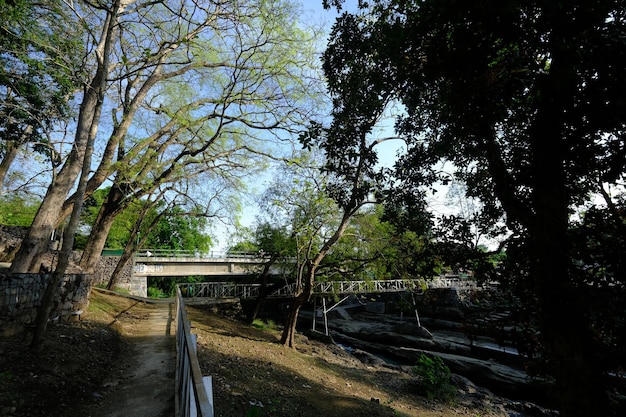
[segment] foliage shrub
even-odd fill
[[[160,289],[155,287],[148,287],[147,290],[147,294],[149,298],[166,298],[169,296]]]
[[[260,408],[255,405],[251,407],[246,414],[246,417],[258,417],[261,415],[260,412]]]
[[[176,297],[176,284],[187,283],[203,282],[206,277],[198,276],[186,276],[184,277],[150,277],[148,280],[148,296],[152,298],[161,298]],[[152,291],[154,295],[150,295]]]
[[[415,368],[416,373],[420,376],[420,390],[419,394],[425,396],[430,399],[444,400],[446,401],[451,400],[454,396],[455,391],[450,379],[451,372],[440,357],[430,357],[422,353]]]
[[[276,324],[271,319],[266,322],[260,319],[256,319],[252,322],[252,326],[256,328],[264,330],[266,329],[275,330],[276,328]]]

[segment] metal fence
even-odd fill
[[[221,250],[212,250],[207,252],[203,252],[192,250],[166,249],[142,249],[134,255],[137,257],[178,258],[224,259],[265,259],[264,254],[259,252],[227,251]]]
[[[392,292],[419,289],[423,287],[423,280],[374,280],[372,281],[345,281],[315,282],[312,291],[316,294],[340,294],[378,292]],[[195,283],[177,284],[184,297],[199,298],[254,298],[258,296],[261,288],[261,284],[240,284],[232,282],[199,282]],[[294,283],[276,289],[268,297],[292,297],[296,291],[296,287]]]
[[[203,377],[200,368],[197,355],[196,336],[190,333],[190,326],[180,288],[177,287],[176,306],[176,315],[177,319],[176,334],[177,355],[176,362],[176,397],[175,401],[176,417],[214,417],[212,386],[212,378],[208,376]]]

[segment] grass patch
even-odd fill
[[[264,321],[260,319],[256,319],[252,322],[252,326],[258,329],[265,330],[276,330],[277,326],[275,322],[271,320]]]

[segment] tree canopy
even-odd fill
[[[81,76],[81,45],[82,26],[70,24],[69,14],[58,2],[50,1],[33,2],[20,0],[12,1],[1,0],[0,5],[0,135],[0,192],[3,192],[4,179],[14,159],[22,146],[30,142],[35,151],[59,162],[50,142],[49,136],[54,124],[69,118],[72,110],[68,100],[78,87]]]
[[[262,0],[246,2],[195,2],[183,0],[155,1],[115,1],[108,5],[80,1],[63,4],[76,22],[87,28],[83,61],[87,76],[82,91],[74,97],[80,104],[72,146],[66,146],[62,168],[53,179],[27,238],[12,266],[13,272],[37,270],[51,230],[67,216],[74,203],[84,196],[69,194],[76,181],[89,140],[95,142],[96,160],[85,163],[93,166],[85,192],[88,197],[107,180],[114,180],[113,194],[94,236],[105,234],[110,220],[131,201],[159,194],[168,188],[176,193],[187,194],[193,181],[196,189],[221,182],[220,189],[236,188],[244,171],[261,163],[262,158],[276,154],[279,144],[289,140],[318,108],[314,57],[315,31],[297,19],[298,8],[289,0]],[[92,252],[98,253],[104,238],[93,244]],[[93,256],[85,260],[88,269],[93,263]],[[206,196],[214,202],[221,193]]]
[[[603,211],[616,230],[608,241],[621,248],[623,216],[615,191],[620,191],[624,175],[626,120],[626,81],[620,75],[626,68],[626,15],[623,1],[587,2],[519,1],[421,1],[377,0],[361,3],[362,13],[344,13],[335,23],[323,61],[333,99],[333,130],[340,133],[349,129],[372,130],[372,121],[391,103],[401,103],[403,110],[396,118],[396,130],[407,142],[407,152],[395,165],[387,191],[380,194],[395,205],[424,206],[425,188],[451,179],[439,169],[443,162],[454,168],[454,177],[467,185],[466,196],[480,198],[484,231],[491,234],[505,223],[509,234],[506,246],[510,268],[505,277],[516,282],[537,315],[545,357],[544,370],[556,380],[555,396],[564,417],[601,413],[609,416],[612,401],[608,398],[607,373],[624,365],[597,361],[601,352],[615,352],[612,338],[598,338],[598,331],[604,326],[598,318],[603,306],[587,296],[592,287],[604,288],[615,299],[623,296],[624,276],[620,274],[622,261],[603,259],[606,274],[593,273],[579,255],[598,240],[574,221],[574,214],[583,208]],[[351,150],[359,144],[356,135],[329,135],[325,146],[336,168],[349,163]],[[604,196],[603,204],[597,206],[595,196]],[[377,162],[374,154],[368,162]]]

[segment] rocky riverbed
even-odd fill
[[[493,294],[482,294],[479,307],[472,303],[470,294],[462,294],[450,289],[438,289],[414,296],[419,316],[405,308],[407,295],[369,295],[365,297],[353,297],[328,312],[325,320],[319,308],[315,321],[316,331],[323,334],[328,331],[333,340],[364,362],[375,364],[383,363],[404,367],[413,367],[421,354],[436,355],[443,359],[456,378],[455,384],[463,386],[463,380],[469,392],[479,387],[500,396],[523,402],[536,409],[535,415],[552,415],[544,407],[533,405],[537,403],[548,407],[550,402],[545,389],[525,372],[525,360],[512,343],[513,326],[508,319],[507,303],[498,298],[493,302],[484,299],[497,297]],[[313,314],[311,310],[302,312],[303,328],[311,328]]]

